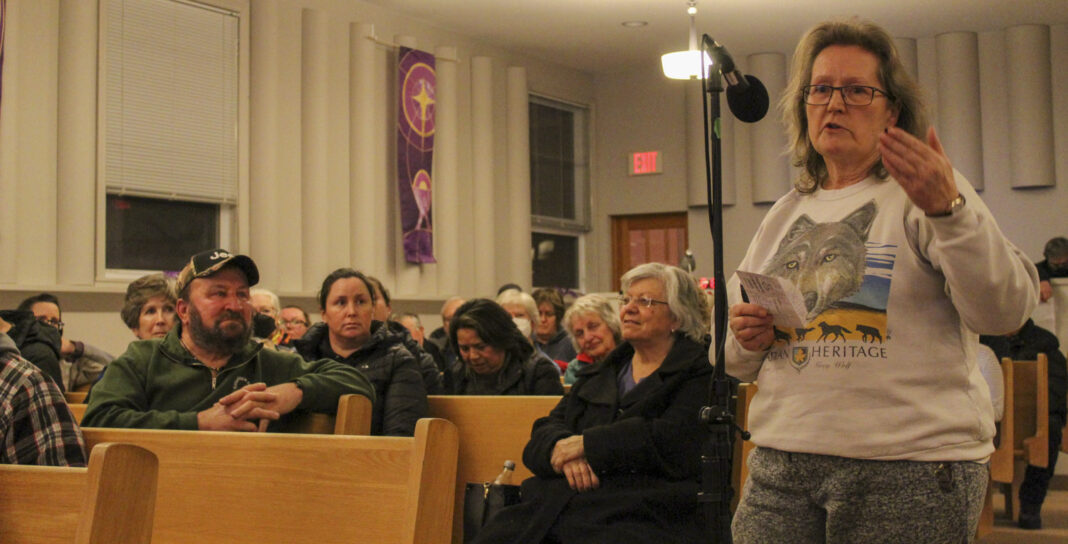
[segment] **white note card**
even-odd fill
[[[784,328],[802,328],[806,325],[805,317],[807,312],[802,295],[793,283],[786,279],[751,272],[737,271],[738,277],[748,296],[750,302],[766,308],[774,317],[774,324]]]

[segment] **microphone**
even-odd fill
[[[727,84],[726,94],[729,108],[736,118],[744,122],[753,123],[763,118],[768,111],[770,100],[766,87],[755,76],[742,74],[735,66],[733,59],[725,47],[714,41],[706,34],[702,38],[711,51],[719,70]]]

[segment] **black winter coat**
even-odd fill
[[[635,352],[629,343],[622,344],[601,363],[582,369],[569,394],[545,417],[536,421],[522,460],[535,475],[522,483],[522,502],[501,512],[479,534],[476,543],[541,543],[550,530],[562,543],[616,544],[658,542],[686,543],[708,542],[697,501],[700,451],[708,432],[698,419],[699,408],[706,403],[711,372],[706,347],[677,333],[675,343],[661,367],[620,399],[616,376]],[[556,441],[577,434],[583,434],[586,459],[600,481],[600,487],[581,494],[571,489],[563,476],[555,473],[549,461]]]
[[[65,391],[65,386],[59,361],[60,360],[61,336],[58,330],[51,326],[38,322],[31,311],[4,310],[0,312],[0,317],[12,325],[7,334],[12,339],[24,358],[31,362],[54,381],[61,391]]]
[[[460,395],[562,395],[564,392],[557,365],[539,351],[531,348],[532,353],[526,360],[518,361],[510,354],[498,374],[498,381],[488,390],[481,390],[462,359],[458,356],[447,373],[445,380],[449,394]]]
[[[1049,413],[1066,416],[1066,390],[1068,390],[1068,368],[1066,368],[1066,359],[1059,349],[1059,341],[1053,333],[1035,324],[1033,320],[1029,319],[1016,334],[1005,336],[980,335],[980,341],[990,347],[999,359],[1007,357],[1016,360],[1037,360],[1037,353],[1046,353],[1048,360]]]
[[[400,323],[389,321],[384,324],[389,327],[391,333],[402,338],[403,345],[418,361],[425,388],[428,395],[438,395],[444,393],[442,375],[434,359],[428,350],[423,349],[415,339],[411,337],[410,332]]]
[[[417,360],[403,345],[403,336],[394,333],[381,321],[373,321],[371,337],[360,349],[346,357],[342,357],[335,353],[330,346],[328,329],[325,323],[319,323],[311,327],[301,339],[292,341],[298,353],[306,360],[311,361],[328,358],[354,366],[373,384],[377,398],[373,406],[371,434],[376,435],[399,436],[413,436],[417,419],[427,417],[428,409],[426,390]]]

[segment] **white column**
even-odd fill
[[[509,199],[508,204],[508,241],[509,250],[507,275],[524,284],[532,281],[532,264],[530,255],[531,241],[531,189],[529,125],[529,97],[526,68],[513,66],[507,69],[507,158]]]
[[[474,277],[474,291],[480,293],[494,293],[496,278],[496,265],[495,209],[505,204],[497,201],[494,188],[493,79],[493,65],[491,57],[473,57],[471,61],[472,159],[473,196],[470,209],[474,226],[471,239],[474,247],[473,265],[469,269]]]
[[[78,285],[91,285],[94,281],[95,271],[94,267],[96,194],[96,145],[97,31],[98,10],[97,3],[77,0],[61,0],[59,7],[59,44],[57,168],[57,213],[62,224],[57,233],[57,251],[58,279],[61,284]]]
[[[769,108],[770,115],[752,125],[750,132],[752,183],[752,202],[757,203],[774,202],[790,189],[790,172],[788,159],[782,154],[786,144],[783,128],[774,114],[774,110]],[[763,53],[748,56],[749,71],[763,82],[767,88],[771,102],[775,103],[781,96],[786,86],[786,66],[785,55],[778,53]]]
[[[982,141],[982,124],[980,99],[978,43],[977,35],[972,32],[954,32],[937,35],[936,39],[938,74],[938,126],[939,136],[947,155],[956,169],[960,171],[978,191],[984,189]]]
[[[1006,55],[1008,71],[1006,75],[1009,89],[1010,127],[1010,158],[1012,182],[1013,187],[1051,186],[1055,184],[1054,169],[1053,144],[1050,34],[1048,25],[1021,25],[1006,29]]]
[[[459,223],[461,215],[459,194],[458,163],[458,79],[456,62],[438,60],[437,65],[437,96],[435,126],[435,145],[433,183],[433,214],[435,255],[437,260],[438,294],[445,297],[458,294],[461,269],[459,246]],[[435,49],[436,56],[449,59],[457,59],[457,47],[440,46]]]
[[[400,216],[399,197],[398,193],[401,189],[398,183],[400,173],[396,171],[396,146],[391,164],[395,165],[387,184],[389,197],[387,201],[391,203],[391,216],[396,218],[390,222],[395,226],[395,234],[392,238],[394,247],[396,247],[395,258],[396,279],[393,290],[395,296],[413,296],[420,292],[420,283],[423,265],[410,263],[406,261],[403,249],[403,233]],[[393,38],[397,45],[414,49],[418,48],[418,41],[414,36],[398,35]],[[396,144],[396,124],[389,134],[389,138]],[[399,80],[397,86],[397,96],[401,93]],[[399,64],[399,48],[396,60]],[[432,168],[432,191],[434,178]],[[392,73],[397,73],[396,67]],[[398,111],[398,116],[404,115]],[[394,105],[394,110],[399,106]]]
[[[20,26],[31,31],[19,34],[19,42],[14,50],[5,51],[5,61],[19,54],[27,61],[17,83],[21,90],[18,103],[4,96],[3,113],[19,110],[17,137],[19,142],[14,197],[18,222],[15,231],[18,251],[4,258],[19,260],[16,273],[18,283],[29,285],[53,285],[57,278],[57,208],[53,204],[57,198],[57,87],[59,11],[58,0],[43,0],[37,2],[8,2],[8,6],[19,3],[18,18],[5,21],[5,28]],[[12,198],[6,194],[0,198]]]
[[[919,81],[917,41],[913,38],[894,38],[894,43],[898,51],[898,55],[907,72],[911,75],[914,80]]]
[[[329,206],[328,176],[327,172],[328,126],[328,17],[325,11],[304,8],[302,12],[301,54],[301,186],[302,265],[302,290],[306,292],[316,290],[321,279],[328,271],[322,271],[323,264],[328,262],[329,246],[329,216],[325,212]]]
[[[350,190],[351,240],[350,245],[351,265],[358,267],[363,263],[371,262],[375,244],[368,238],[375,222],[385,220],[381,211],[383,205],[368,198],[368,187],[374,183],[375,167],[369,153],[374,143],[373,107],[374,83],[373,73],[375,50],[375,43],[367,38],[374,35],[373,25],[368,23],[353,24],[350,29],[350,124]]]
[[[302,12],[301,8],[282,6],[279,10],[277,33],[275,37],[278,43],[278,102],[275,106],[278,111],[278,129],[276,154],[277,182],[275,186],[277,202],[276,212],[272,220],[272,230],[279,253],[277,284],[264,283],[264,287],[284,292],[299,292],[304,288],[302,257],[304,253],[302,235],[295,225],[302,225],[302,118]]]
[[[278,146],[278,45],[277,40],[278,18],[278,8],[275,2],[255,2],[251,4],[250,83],[250,145],[249,192],[250,256],[257,262],[262,284],[277,289],[279,272],[280,248],[272,233],[276,223],[277,194],[276,153]]]

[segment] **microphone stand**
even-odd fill
[[[702,92],[708,212],[713,243],[714,275],[714,342],[716,363],[710,385],[708,405],[701,409],[700,418],[708,427],[710,432],[702,451],[702,468],[701,489],[697,499],[703,506],[713,544],[732,544],[730,502],[734,494],[731,484],[734,431],[738,429],[743,439],[748,439],[748,433],[738,427],[734,419],[732,398],[734,393],[732,383],[725,373],[724,351],[727,315],[726,288],[723,269],[722,195],[722,169],[720,127],[720,95],[724,91],[720,70],[709,71],[703,60],[706,48],[713,59],[714,42],[706,33],[701,40]]]

